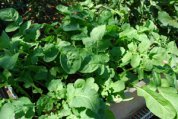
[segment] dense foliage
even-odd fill
[[[81,2],[76,2],[72,5],[66,4],[59,4],[56,8],[62,17],[61,22],[54,22],[50,24],[40,24],[29,21],[25,21],[14,8],[5,8],[0,10],[0,25],[3,30],[0,36],[0,87],[12,86],[18,96],[18,99],[2,99],[0,102],[1,111],[0,112],[0,118],[4,119],[23,118],[56,119],[60,118],[75,119],[110,119],[114,118],[113,114],[109,110],[109,103],[114,102],[118,102],[131,100],[125,97],[124,91],[128,88],[133,87],[137,88],[138,95],[145,98],[147,107],[158,117],[168,119],[178,118],[178,109],[177,105],[178,95],[178,83],[177,79],[178,67],[178,50],[175,42],[177,42],[178,26],[177,18],[178,11],[177,2],[173,0],[168,1],[144,0],[121,0],[95,1],[88,0]],[[138,87],[137,83],[142,80],[147,83],[145,87]]]

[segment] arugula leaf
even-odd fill
[[[133,55],[130,51],[127,51],[125,55],[123,56],[121,60],[122,60],[122,63],[120,65],[121,67],[128,64],[131,59]]]
[[[169,101],[164,98],[164,97],[157,93],[153,91],[146,87],[142,88],[138,88],[137,86],[137,92],[139,96],[143,96],[145,98],[147,107],[148,107],[151,112],[152,112],[157,116],[164,119],[170,118],[174,118],[176,116],[176,112],[175,109]],[[156,106],[157,108],[154,107]]]
[[[57,47],[53,44],[46,44],[43,49],[44,51],[44,58],[43,58],[45,62],[50,62],[54,60],[55,60],[55,59],[58,55],[59,51]]]
[[[169,25],[173,27],[178,28],[178,24],[177,21],[172,18],[171,17],[167,12],[163,11],[159,11],[158,14],[158,20],[165,26]]]
[[[138,54],[133,54],[132,58],[131,59],[131,66],[134,68],[138,67],[140,65],[141,59],[140,55]]]
[[[177,102],[178,96],[177,91],[173,88],[169,88],[171,87],[167,88],[159,88],[159,93],[173,105],[177,113],[178,116],[178,109]]]
[[[142,53],[148,52],[148,51],[150,47],[151,43],[148,39],[143,39],[145,40],[142,40],[140,44],[138,46],[138,50],[141,54]]]
[[[7,55],[6,55],[2,57],[0,57],[0,66],[4,68],[5,69],[13,69],[16,64],[16,63],[18,59],[19,53],[17,53],[11,56]]]
[[[63,5],[57,5],[56,9],[62,13],[66,14],[70,14],[70,12],[68,8],[69,7],[67,7]]]
[[[3,31],[0,37],[0,49],[6,48],[10,48],[11,43],[10,45],[10,39],[8,35],[7,36],[6,32]]]
[[[4,8],[6,9],[1,9],[0,12],[0,20],[7,21],[16,21],[18,19],[19,15],[19,13],[13,8]]]
[[[5,119],[14,119],[15,117],[15,109],[11,103],[7,103],[5,104],[1,107],[0,114],[0,118]]]
[[[18,29],[22,23],[22,17],[20,17],[17,19],[18,20],[8,25],[5,29],[6,32],[12,32]]]
[[[77,72],[80,68],[81,67],[82,59],[80,55],[79,55],[80,53],[78,49],[70,47],[67,47],[63,48],[63,49],[60,56],[60,61],[61,65],[65,72],[69,74],[73,74]]]
[[[91,39],[95,41],[100,40],[102,39],[106,31],[106,25],[100,25],[102,26],[98,26],[93,29],[90,34]]]
[[[16,113],[15,116],[17,118],[32,118],[34,115],[35,114],[34,105],[27,97],[22,97],[17,100],[13,101],[12,105],[14,106],[15,112]]]
[[[82,65],[83,65],[80,70],[80,72],[85,73],[91,73],[97,70],[101,65],[106,64],[109,60],[109,56],[106,54],[101,54],[97,55],[92,55],[86,56],[84,61]],[[102,57],[103,60],[102,61],[100,60]]]
[[[90,86],[94,87],[91,85],[97,85],[94,82],[92,83],[82,81],[83,83],[81,84],[80,82],[80,87],[78,82],[75,82],[74,85],[70,84],[67,85],[67,96],[70,107],[74,107],[76,108],[83,107],[89,109],[94,112],[97,113],[98,113],[98,112],[100,108],[100,100],[98,94],[96,90],[90,87]]]

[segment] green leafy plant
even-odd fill
[[[8,114],[8,118],[33,118],[46,119],[65,118],[69,119],[88,118],[95,118],[110,119],[114,117],[108,106],[111,102],[119,102],[128,100],[125,95],[124,91],[128,88],[136,87],[139,95],[145,98],[147,107],[157,116],[161,118],[177,118],[177,109],[176,104],[178,84],[177,85],[178,60],[176,41],[172,40],[174,33],[169,35],[167,31],[164,33],[162,29],[167,28],[176,29],[176,23],[175,18],[158,6],[162,3],[151,0],[147,6],[144,1],[137,5],[135,1],[126,2],[125,0],[119,2],[113,1],[108,5],[99,1],[86,0],[86,1],[77,3],[71,6],[63,5],[59,4],[56,8],[63,17],[62,21],[49,24],[40,24],[29,21],[23,21],[17,11],[12,8],[0,9],[0,19],[4,25],[3,30],[0,36],[0,87],[11,86],[18,95],[18,99],[3,99],[0,104],[0,117],[3,118]],[[150,15],[144,18],[144,13],[148,13],[152,6],[159,10],[157,18]],[[134,17],[136,11],[128,10],[136,4],[136,10],[143,17],[138,17],[138,21],[130,22]],[[138,87],[137,84],[141,80],[146,82],[146,87]],[[153,108],[152,103],[158,107]],[[176,3],[172,1],[171,5]],[[117,7],[119,3],[119,10]]]

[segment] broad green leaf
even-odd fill
[[[137,40],[141,42],[144,40],[149,40],[146,34],[140,34],[139,33],[138,38]]]
[[[80,82],[81,86],[79,86],[79,83],[75,84],[75,88],[72,84],[68,84],[67,87],[67,97],[69,104],[70,107],[73,107],[78,108],[83,107],[91,110],[91,111],[96,113],[97,114],[101,105],[100,102],[100,100],[96,90],[90,87],[91,85],[95,85],[94,81],[93,83],[86,82],[85,84],[82,80],[83,83],[81,84]]]
[[[85,85],[85,80],[81,79],[77,79],[79,80],[75,81],[74,86],[76,88],[83,88]]]
[[[26,29],[29,29],[31,25],[31,21],[27,21],[25,22],[21,25],[19,29],[19,33],[22,34],[24,33]]]
[[[131,52],[127,51],[126,53],[121,60],[122,60],[122,62],[121,66],[127,65],[131,59],[133,54]]]
[[[59,12],[66,14],[70,14],[71,13],[68,8],[69,7],[67,7],[63,5],[57,5],[56,8]]]
[[[54,98],[59,100],[64,98],[65,96],[66,98],[66,88],[64,88],[64,84],[60,81],[62,80],[57,79],[55,80],[51,80],[48,85],[47,87],[49,91],[48,94],[51,98]]]
[[[140,88],[137,87],[137,92],[139,96],[143,96],[144,97],[146,101],[146,105],[151,112],[160,118],[165,119],[171,119],[175,118],[176,114],[176,111],[169,101],[164,98],[164,97],[157,93],[153,91],[146,87]]]
[[[144,70],[149,71],[151,71],[153,67],[152,61],[151,60],[147,58],[143,58],[142,61],[142,65],[144,69]]]
[[[173,27],[178,28],[178,23],[175,19],[171,18],[171,17],[167,12],[163,11],[159,11],[158,14],[158,19],[164,26],[168,26],[168,25]]]
[[[61,49],[67,46],[70,46],[71,44],[72,43],[65,41],[61,41],[61,39],[57,45],[58,48],[61,52]]]
[[[162,22],[161,23],[165,26],[167,26],[172,19],[167,12],[163,11],[159,11],[158,14],[158,20]]]
[[[37,64],[39,57],[40,57],[44,56],[42,48],[36,48],[38,49],[34,49],[33,53],[30,55],[31,63],[33,64]]]
[[[138,46],[138,51],[141,53],[147,52],[149,50],[151,43],[148,39],[143,39],[139,45]]]
[[[6,9],[1,9],[0,12],[0,20],[7,21],[16,21],[18,19],[19,15],[17,11],[13,8],[4,8]]]
[[[4,68],[5,69],[13,69],[16,64],[16,63],[18,59],[19,54],[17,53],[12,56],[6,55],[2,57],[0,57],[0,66]]]
[[[67,24],[69,25],[65,25],[62,27],[64,31],[76,31],[81,30],[79,24]]]
[[[153,78],[155,79],[153,79],[156,86],[160,86],[161,85],[161,81],[162,79],[160,74],[153,70],[152,74],[153,72]]]
[[[39,30],[43,27],[42,26],[41,24],[34,23],[36,24],[32,24],[29,29],[27,29],[25,30],[23,36],[24,34],[24,40],[27,41],[33,41],[39,38],[40,34],[41,34]],[[27,22],[27,27],[29,25]]]
[[[18,29],[22,23],[22,17],[20,17],[16,20],[18,21],[15,21],[8,25],[5,29],[6,32],[12,32]]]
[[[121,59],[121,55],[122,57],[125,52],[125,49],[122,47],[113,47],[111,51],[110,52],[111,56],[113,59],[111,60],[117,61],[115,60],[120,60]]]
[[[134,68],[138,67],[140,64],[141,58],[139,54],[133,54],[132,58],[131,59],[131,66]]]
[[[157,28],[153,21],[150,20],[146,21],[146,22],[144,26],[146,27],[151,31],[158,29]]]
[[[102,39],[105,34],[106,30],[106,25],[101,25],[96,27],[91,31],[90,35],[91,39],[95,41],[99,40],[103,40]]]
[[[174,41],[170,41],[172,42],[169,42],[167,46],[168,52],[174,54],[178,56],[177,51],[178,53],[178,49],[175,42]]]
[[[132,43],[128,44],[128,49],[132,52],[136,52],[137,50],[137,46],[134,42],[130,42]]]
[[[177,99],[178,101],[178,96],[177,91],[173,88],[159,88],[159,93],[172,104],[175,109],[177,113],[177,117],[178,115],[178,103]]]
[[[92,60],[88,62],[88,63],[81,67],[81,68],[80,72],[83,73],[91,73],[95,71],[99,68],[100,64],[95,64],[95,62],[93,58]]]
[[[122,38],[129,37],[127,38],[132,39],[136,36],[137,32],[134,28],[130,27],[128,28],[123,31],[119,33],[120,38]]]
[[[15,110],[14,106],[10,103],[8,103],[4,104],[1,108],[0,113],[0,119],[15,119]]]
[[[144,78],[144,72],[143,68],[139,68],[137,69],[138,75],[138,79],[136,80],[143,80]]]
[[[98,40],[96,44],[92,46],[93,48],[94,49],[98,52],[105,52],[109,47],[110,45],[111,47],[111,42],[108,40],[100,40],[99,42]]]
[[[85,38],[83,38],[82,41],[86,48],[89,48],[96,52],[105,52],[109,47],[110,45],[111,47],[111,42],[108,40],[102,40],[96,41],[89,37]]]
[[[22,97],[14,101],[12,102],[14,103],[12,103],[15,109],[16,117],[17,118],[32,118],[34,115],[35,113],[34,104],[30,101],[31,100],[26,97]]]
[[[82,61],[82,58],[81,58],[79,50],[74,48],[64,48],[62,52],[61,51],[60,60],[61,65],[65,72],[69,74],[73,74],[75,73],[80,69]]]
[[[161,80],[161,87],[170,87],[170,84],[167,79],[163,78]]]
[[[44,95],[42,96],[37,100],[36,105],[38,115],[41,115],[42,112],[51,111],[53,109],[54,105],[54,101],[51,97],[47,95]]]
[[[82,33],[74,35],[71,37],[71,40],[75,40],[76,41],[81,40],[89,35],[87,35],[88,33],[87,27],[86,27],[82,29]]]
[[[63,88],[63,82],[62,84],[61,80],[57,79],[58,80],[51,80],[47,87],[49,91],[52,91],[50,92],[55,91],[62,90]]]
[[[86,87],[94,89],[96,91],[100,90],[99,89],[99,86],[95,83],[95,79],[91,77],[89,78],[87,78],[86,81],[86,86],[85,84]]]
[[[110,85],[113,90],[113,93],[118,93],[124,90],[125,88],[125,83],[122,81],[118,80],[118,81],[111,83],[111,85]]]
[[[167,53],[167,49],[160,47],[156,48],[154,48],[156,49],[151,51],[152,57],[152,63],[157,66],[159,65],[162,66],[167,62],[169,61],[170,57],[171,56]]]
[[[7,48],[11,47],[10,46],[10,38],[9,37],[6,33],[6,32],[3,31],[0,37],[0,49]]]
[[[80,70],[80,72],[85,73],[91,73],[95,71],[102,65],[108,62],[109,60],[109,56],[106,54],[101,54],[97,55],[92,55],[86,56],[84,60],[83,61],[82,66]]]
[[[97,113],[98,111],[99,103],[99,99],[98,95],[94,89],[87,89],[79,90],[80,89],[76,90],[74,94],[74,98],[69,102],[69,105],[72,107],[84,107],[92,110],[92,111]]]
[[[81,51],[82,60],[83,59],[80,70],[81,73],[91,73],[97,70],[99,66],[96,61],[95,58],[95,56],[94,56],[88,51],[84,49]]]
[[[50,44],[47,44],[45,45],[43,50],[44,52],[44,58],[43,58],[45,62],[50,62],[54,60],[56,60],[54,59],[58,56],[59,50],[55,45],[48,43]]]

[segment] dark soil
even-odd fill
[[[20,14],[23,18],[25,20],[32,20],[33,22],[40,23],[49,23],[57,21],[61,21],[62,15],[60,15],[56,8],[57,5],[62,4],[66,5],[71,4],[66,2],[64,3],[59,0],[10,0],[9,2],[6,0],[1,0],[0,5],[0,9],[5,8],[15,8]]]

